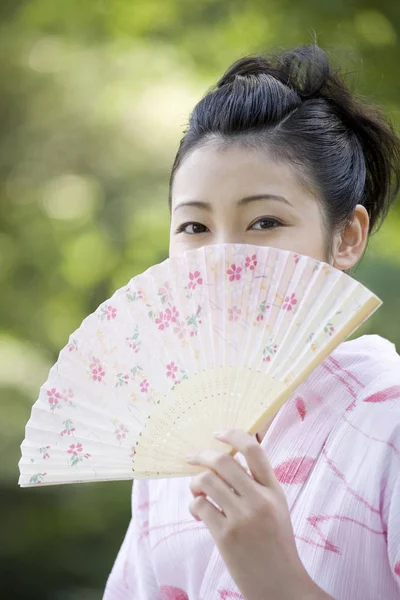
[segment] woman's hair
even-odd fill
[[[173,165],[170,181],[170,205],[174,174],[187,154],[195,148],[215,139],[223,143],[239,142],[258,149],[266,149],[271,158],[287,161],[295,167],[306,182],[316,188],[322,198],[328,231],[332,232],[348,223],[357,204],[364,205],[370,217],[370,231],[378,229],[398,191],[400,179],[400,141],[392,127],[377,108],[361,102],[352,95],[339,75],[331,69],[326,53],[316,45],[309,45],[269,56],[245,57],[234,63],[218,82],[194,108]]]

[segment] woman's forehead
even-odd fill
[[[238,199],[252,195],[268,194],[286,197],[296,197],[300,195],[310,196],[310,190],[305,188],[303,177],[288,161],[274,159],[265,151],[247,147],[240,144],[231,144],[224,146],[213,144],[207,144],[191,151],[185,158],[176,172],[172,189],[172,204],[191,200],[212,201],[214,197]]]

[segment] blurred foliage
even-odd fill
[[[350,75],[355,90],[385,107],[394,123],[400,125],[400,80],[397,76],[399,58],[400,4],[394,0],[318,0],[246,0],[56,0],[1,0],[0,9],[0,343],[1,487],[2,543],[0,547],[2,597],[8,599],[66,600],[99,598],[129,521],[131,483],[114,483],[21,490],[17,487],[19,448],[32,405],[52,363],[82,319],[134,275],[168,256],[167,186],[169,170],[190,109],[229,64],[240,55],[317,40]],[[380,233],[371,240],[369,252],[355,274],[382,297],[386,304],[365,327],[400,343],[398,309],[400,298],[400,210],[395,207]]]

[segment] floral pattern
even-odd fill
[[[264,300],[260,305],[258,311],[258,313],[256,319],[257,322],[263,321],[266,315],[266,312],[271,308],[269,304],[268,305],[266,300]]]
[[[163,286],[159,288],[158,293],[158,295],[160,299],[162,304],[165,304],[169,302],[171,292],[170,290],[170,286],[168,282],[165,282]]]
[[[60,401],[62,398],[61,394],[55,389],[57,388],[51,388],[53,389],[47,391],[48,401],[49,406],[51,411],[53,411],[60,408]]]
[[[78,350],[78,343],[76,339],[71,339],[70,343],[67,346],[69,352],[70,352]]]
[[[189,328],[189,333],[191,337],[196,336],[197,336],[199,328],[199,325],[203,322],[200,318],[201,311],[201,307],[199,306],[195,314],[192,315],[187,318],[187,324]]]
[[[74,407],[76,406],[74,402],[73,401],[74,395],[74,391],[70,388],[66,389],[63,389],[62,393],[62,397],[65,403],[70,407]]]
[[[138,353],[140,349],[141,345],[141,343],[139,331],[139,328],[136,324],[133,335],[129,337],[126,337],[126,341],[128,345],[128,347],[132,349],[135,353]]]
[[[241,273],[243,269],[241,267],[234,264],[231,264],[230,268],[226,271],[229,277],[229,281],[231,282],[240,280],[242,276]]]
[[[29,480],[29,484],[38,484],[43,483],[44,479],[44,477],[48,474],[46,473],[37,473],[33,475],[32,475]]]
[[[91,363],[89,367],[90,369],[90,377],[93,381],[97,382],[101,382],[105,376],[105,372],[98,358],[93,358]]]
[[[240,317],[242,312],[241,309],[236,306],[231,307],[233,308],[228,308],[228,320],[231,321],[238,321]]]
[[[176,374],[178,370],[178,368],[173,361],[171,363],[167,364],[166,369],[166,373],[167,377],[169,377],[173,379],[176,379]]]
[[[50,445],[45,446],[41,447],[38,450],[44,460],[46,459],[50,459],[50,455],[48,451],[50,449]]]
[[[116,424],[115,435],[117,440],[120,441],[127,438],[127,434],[129,433],[129,430],[124,424],[120,423],[121,424]]]
[[[324,328],[325,333],[326,333],[330,336],[332,336],[335,331],[335,329],[332,323],[330,322],[328,322],[326,326]]]
[[[292,311],[294,307],[295,307],[297,303],[297,299],[295,293],[293,293],[285,297],[284,304],[283,303],[282,309],[288,311]]]
[[[143,379],[145,380],[140,383],[140,389],[142,393],[147,393],[149,389],[149,385],[150,385],[147,379]]]
[[[145,300],[144,294],[143,290],[139,290],[131,292],[129,288],[128,287],[128,292],[127,290],[126,296],[129,302],[135,302],[139,300]]]
[[[60,432],[60,436],[62,437],[65,435],[71,436],[75,432],[75,428],[72,420],[70,419],[66,419],[63,423],[64,429]]]
[[[70,462],[71,466],[75,466],[81,462],[85,459],[88,459],[92,456],[88,453],[84,453],[83,447],[81,443],[76,443],[78,444],[72,444],[70,445],[68,451],[67,449],[67,454],[71,455],[70,458]]]
[[[282,357],[289,367],[292,363],[289,345],[294,336],[305,348],[304,361],[310,360],[332,339],[337,340],[342,327],[373,295],[360,285],[352,296],[346,292],[355,288],[353,279],[322,263],[272,248],[241,245],[214,245],[189,252],[164,266],[159,265],[136,277],[97,309],[70,338],[58,360],[59,364],[42,387],[38,403],[47,419],[42,436],[29,444],[36,456],[29,455],[23,464],[30,466],[23,474],[25,484],[52,483],[59,455],[71,468],[71,480],[79,481],[79,472],[92,474],[94,480],[102,475],[95,470],[106,453],[96,454],[103,444],[111,444],[117,461],[132,460],[142,427],[163,396],[191,377],[200,366],[211,364],[214,353],[209,351],[214,337],[217,349],[226,344],[227,358],[232,364],[243,359],[242,348],[255,348],[252,358],[256,369],[268,371]],[[343,282],[342,289],[335,279],[338,297],[348,298],[335,314],[321,311],[321,303],[312,302],[314,297],[320,299],[326,277],[325,272]],[[302,331],[306,311],[315,308],[312,331]],[[40,430],[41,409],[32,413],[32,430]],[[318,271],[310,297],[307,289],[313,270]],[[294,379],[290,371],[281,374],[284,386]],[[46,463],[46,473],[34,467]],[[256,336],[253,347],[247,334]],[[74,468],[84,461],[85,469]]]
[[[102,321],[106,319],[108,321],[109,321],[116,318],[117,316],[117,309],[111,305],[105,305],[101,306],[101,311],[99,315],[99,317]]]
[[[245,268],[247,269],[254,270],[258,263],[257,260],[257,255],[255,254],[254,253],[251,257],[247,256],[245,262]]]
[[[158,330],[162,331],[167,328],[168,328],[171,323],[177,323],[178,321],[179,313],[176,308],[176,306],[171,307],[173,308],[168,308],[163,311],[159,312],[158,316],[156,315],[154,319],[155,324],[158,326]]]
[[[166,365],[166,377],[172,380],[173,384],[172,389],[182,381],[188,378],[186,371],[178,366],[174,361],[172,361]]]
[[[271,343],[270,343],[264,348],[263,353],[263,362],[267,362],[271,361],[271,359],[277,352],[277,348],[278,348],[277,344]]]
[[[192,290],[196,289],[196,286],[201,285],[202,285],[203,281],[200,271],[196,270],[197,271],[191,272],[189,274],[189,281],[187,285],[187,289]]]
[[[125,374],[121,372],[117,374],[117,381],[115,385],[116,387],[120,387],[124,386],[128,384],[129,376],[129,374]]]

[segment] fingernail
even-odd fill
[[[217,438],[221,437],[225,437],[227,433],[227,431],[225,430],[219,430],[214,432],[214,437],[218,437]]]

